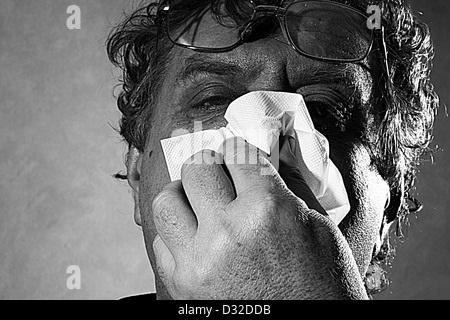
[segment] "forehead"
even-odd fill
[[[175,81],[180,84],[193,78],[198,74],[202,75],[209,74],[223,77],[244,79],[249,82],[253,80],[261,74],[270,69],[282,68],[296,72],[296,76],[302,78],[310,78],[315,75],[322,80],[326,77],[348,77],[354,75],[352,78],[363,80],[369,76],[373,76],[378,73],[372,71],[376,65],[373,58],[369,55],[365,60],[355,63],[331,63],[305,57],[294,50],[287,42],[282,34],[278,33],[270,38],[262,39],[253,43],[245,43],[231,51],[220,53],[208,53],[195,51],[180,47],[174,46],[170,55],[166,76],[175,77]],[[280,69],[280,73],[285,72]]]

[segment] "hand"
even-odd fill
[[[334,225],[307,186],[295,165],[296,160],[289,143],[284,139],[280,153],[280,168],[278,173],[256,148],[236,138],[237,149],[224,151],[223,158],[224,164],[184,164],[182,172],[182,180],[171,183],[155,198],[153,205],[153,213],[158,235],[153,243],[157,264],[157,271],[172,297],[176,299],[322,299],[368,298],[349,246],[338,228]],[[259,164],[235,164],[243,153],[251,156],[259,155]],[[263,168],[273,171],[271,175],[260,175]],[[204,150],[203,155],[211,152]]]

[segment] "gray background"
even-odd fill
[[[110,175],[123,169],[124,146],[109,124],[116,126],[119,115],[111,92],[118,74],[109,64],[105,55],[104,42],[110,26],[117,22],[128,1],[124,0],[52,0],[0,0],[0,273],[0,299],[117,299],[121,296],[153,290],[153,279],[145,252],[140,229],[134,225],[131,198],[125,183],[117,183]],[[388,290],[376,297],[387,299],[450,299],[450,240],[448,211],[450,201],[449,142],[448,121],[445,117],[445,111],[442,107],[436,123],[435,143],[446,151],[436,154],[434,166],[429,163],[422,167],[417,191],[426,207],[423,213],[411,219],[408,238],[402,242],[397,241],[397,254],[390,272],[393,283]],[[413,0],[413,7],[425,13],[423,19],[430,25],[437,48],[433,79],[444,103],[449,101],[449,66],[448,42],[450,2],[443,0]],[[68,5],[78,5],[81,9],[81,30],[71,31],[66,28]],[[81,290],[68,291],[66,270],[71,264],[81,267]]]

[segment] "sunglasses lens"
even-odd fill
[[[297,2],[288,7],[286,13],[286,29],[292,43],[302,52],[318,58],[344,60],[355,60],[364,58],[370,49],[372,36],[371,30],[367,28],[367,17],[360,13],[349,8],[340,6],[339,4],[327,3],[315,1]]]

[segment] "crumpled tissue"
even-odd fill
[[[206,130],[178,136],[160,141],[162,147],[170,177],[172,181],[181,179],[181,168],[184,162],[199,151],[206,149],[220,152],[223,142],[227,139],[236,136],[240,137],[269,155],[274,153],[280,135],[288,135],[298,139],[301,157],[298,166],[306,182],[319,202],[336,225],[340,223],[350,210],[350,206],[347,194],[341,174],[329,157],[329,144],[327,139],[315,129],[302,95],[295,93],[264,91],[255,91],[242,96],[231,103],[226,111],[225,118],[228,122],[228,126],[215,130]]]

